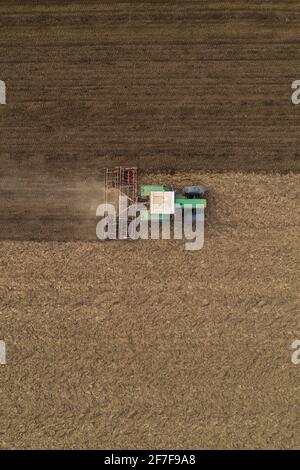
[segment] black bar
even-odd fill
[[[5,450],[0,453],[0,463],[23,464],[29,463],[38,466],[42,464],[70,463],[88,465],[92,465],[96,468],[103,464],[108,467],[113,466],[132,468],[139,468],[146,467],[150,469],[160,465],[166,468],[173,466],[180,468],[194,468],[203,465],[205,469],[207,464],[212,464],[225,465],[229,463],[239,465],[243,463],[249,464],[278,462],[279,463],[299,463],[299,451],[259,450],[236,451],[230,450],[141,450],[128,450],[124,451],[114,450],[95,450],[91,451],[87,450],[55,450],[17,451]]]

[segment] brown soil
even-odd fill
[[[299,269],[299,138],[300,108],[291,104],[291,82],[299,78],[299,4],[291,0],[179,1],[55,1],[0,2],[0,79],[7,83],[7,103],[0,112],[0,339],[6,340],[8,364],[0,367],[0,448],[299,448],[299,368],[291,364],[291,342],[299,336]],[[201,182],[209,189],[204,249],[188,254],[181,241],[99,242],[95,241],[95,208],[103,200],[100,171],[105,165],[137,165],[143,172],[169,170],[191,171],[174,175],[144,175],[145,181],[164,181],[180,185]]]
[[[293,0],[232,0],[204,0],[145,0],[141,2],[118,0],[111,2],[101,0],[25,2],[2,0],[0,6],[0,78],[7,84],[7,105],[0,108],[0,158],[11,161],[34,172],[42,170],[57,175],[94,173],[107,164],[137,165],[147,169],[158,168],[250,171],[255,170],[300,171],[299,144],[300,108],[291,104],[291,83],[299,78],[299,58],[298,45],[300,18],[299,4]],[[1,172],[7,170],[8,165],[3,165]]]
[[[6,340],[8,364],[1,367],[1,448],[300,448],[298,426],[300,379],[299,368],[291,363],[291,342],[300,336],[299,324],[298,269],[300,259],[299,246],[299,175],[194,174],[172,176],[149,175],[148,181],[171,181],[177,185],[201,181],[209,190],[209,205],[204,248],[198,252],[185,252],[182,241],[95,242],[87,241],[59,242],[1,241],[0,246],[0,339]]]

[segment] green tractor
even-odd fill
[[[203,186],[186,186],[179,192],[175,190],[172,186],[164,185],[142,185],[139,196],[140,201],[144,202],[150,208],[142,214],[142,218],[149,220],[164,220],[175,214],[176,210],[180,210],[184,213],[185,208],[189,208],[188,217],[192,219],[192,221],[196,221],[198,217],[196,209],[198,207],[206,208],[207,202],[204,197],[205,193]]]
[[[135,167],[117,167],[113,168],[104,168],[104,186],[105,202],[107,203],[118,195],[126,196],[128,200],[135,204],[143,201],[145,208],[140,215],[143,220],[156,220],[160,221],[168,219],[180,211],[186,217],[191,218],[193,222],[197,219],[199,212],[195,211],[197,207],[206,208],[205,189],[201,186],[187,186],[178,191],[174,189],[172,185],[142,185],[138,191],[138,169]],[[198,216],[203,218],[203,215]]]

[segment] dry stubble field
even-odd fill
[[[1,370],[1,419],[0,444],[4,448],[299,448],[299,369],[291,363],[291,342],[299,336],[298,266],[299,262],[299,175],[211,174],[178,174],[174,176],[149,175],[148,181],[171,181],[181,185],[193,181],[202,181],[209,188],[209,206],[204,249],[193,253],[184,251],[182,241],[97,242],[87,241],[0,241],[1,266],[0,277],[1,336],[6,340],[8,364]]]

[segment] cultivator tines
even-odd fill
[[[115,202],[118,214],[118,220],[115,225],[110,224],[114,232],[119,231],[119,238],[124,239],[128,238],[128,223],[130,220],[127,213],[127,204],[120,200],[118,196],[126,196],[128,204],[133,205],[137,204],[138,200],[138,192],[137,169],[136,167],[116,167],[114,168],[105,168],[104,172],[105,192],[105,204]]]
[[[137,167],[131,167],[129,168],[125,167],[117,167],[113,168],[105,168],[105,199],[107,203],[109,199],[109,194],[112,190],[116,190],[121,195],[125,196],[132,202],[136,203],[138,198]]]

